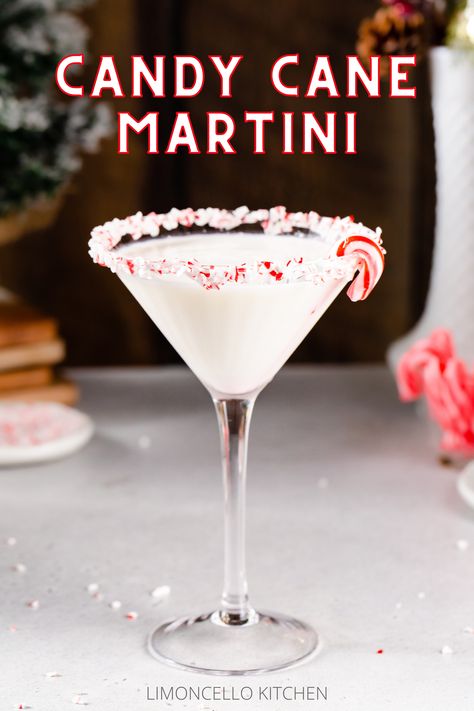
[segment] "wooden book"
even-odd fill
[[[43,342],[0,348],[0,371],[17,370],[34,366],[47,365],[55,364],[63,360],[65,353],[64,343],[59,337],[52,340]]]
[[[50,384],[53,379],[53,373],[52,368],[46,367],[34,367],[29,369],[0,372],[0,398],[2,391],[8,390],[12,391],[19,388],[32,387],[39,387]]]
[[[57,402],[68,405],[72,405],[77,402],[79,394],[77,386],[69,381],[65,380],[58,380],[46,386],[21,388],[13,391],[2,391],[0,394],[0,401],[12,401],[27,402],[48,401]]]
[[[34,343],[48,341],[57,337],[58,329],[55,319],[43,315],[30,306],[14,300],[8,301],[0,301],[0,348],[17,345]]]

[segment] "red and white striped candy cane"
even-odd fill
[[[385,250],[376,242],[368,237],[360,235],[351,235],[339,242],[335,247],[334,253],[338,256],[353,256],[357,257],[357,266],[358,274],[353,281],[347,292],[350,299],[355,302],[366,299],[373,289],[379,280],[384,270],[384,256]]]

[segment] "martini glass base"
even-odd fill
[[[177,618],[163,624],[154,631],[149,638],[148,647],[151,654],[160,661],[173,667],[185,670],[216,675],[254,675],[289,668],[307,660],[319,650],[319,638],[316,632],[307,624],[285,615],[266,612],[256,613],[248,623],[239,625],[222,623],[218,613],[212,612],[203,615]]]

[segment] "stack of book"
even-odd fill
[[[76,386],[72,383],[58,377],[54,367],[64,359],[65,349],[63,340],[59,337],[57,322],[52,318],[43,315],[28,305],[12,300],[0,301],[0,400],[35,401],[54,401],[66,404],[72,404],[77,400],[78,394]]]

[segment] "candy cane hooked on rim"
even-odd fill
[[[333,251],[338,256],[353,256],[357,258],[357,264],[356,268],[359,272],[348,289],[347,293],[350,299],[354,302],[361,300],[365,300],[371,292],[379,280],[384,270],[384,257],[385,251],[381,244],[366,236],[358,235],[353,234],[347,237],[336,244]]]

